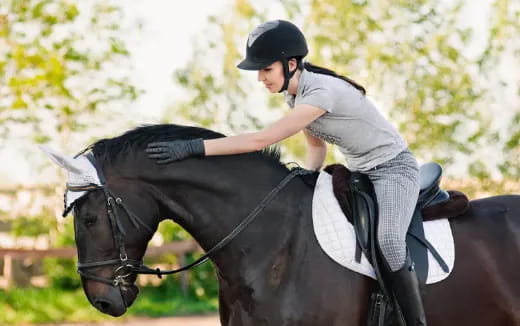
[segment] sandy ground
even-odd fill
[[[151,318],[134,318],[122,321],[91,323],[58,324],[45,324],[45,325],[74,326],[153,326],[220,326],[219,320],[217,315],[212,315],[210,316],[201,316],[179,317]]]

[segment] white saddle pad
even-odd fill
[[[351,270],[376,279],[374,270],[363,253],[360,264],[355,259],[356,239],[354,227],[345,217],[333,192],[332,181],[332,176],[325,172],[321,172],[318,178],[313,199],[313,222],[315,234],[320,245],[329,257],[341,265]],[[441,255],[451,271],[453,267],[455,258],[454,243],[450,225],[448,219],[440,219],[442,220],[429,221],[424,223],[424,229],[426,238]],[[427,280],[427,284],[436,283],[446,278],[449,274],[444,272],[432,254],[428,250],[428,259],[429,267]]]

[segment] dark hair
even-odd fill
[[[349,83],[355,88],[359,90],[363,95],[366,95],[366,92],[365,88],[350,78],[342,75],[339,75],[335,72],[329,69],[314,65],[312,63],[308,62],[304,62],[303,67],[307,70],[316,73],[323,74],[335,77],[343,80]],[[295,58],[299,63],[301,62],[301,58]]]

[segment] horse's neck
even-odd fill
[[[234,164],[218,164],[221,160],[217,159],[205,164],[200,160],[183,169],[184,173],[173,172],[168,178],[171,182],[161,182],[160,188],[163,203],[167,202],[169,216],[189,232],[206,251],[234,230],[237,225],[244,219],[288,173],[278,167],[272,167],[260,164],[251,166],[238,162]],[[246,275],[249,271],[244,267],[258,265],[284,248],[295,228],[295,224],[301,223],[302,206],[309,203],[304,197],[312,192],[298,178],[287,185],[268,206],[264,208],[252,223],[227,245],[211,257],[221,276],[238,277],[251,277]]]

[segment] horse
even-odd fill
[[[85,294],[91,304],[101,312],[114,316],[122,316],[137,297],[136,275],[150,239],[161,221],[169,219],[183,227],[209,256],[216,273],[219,289],[219,312],[221,324],[226,326],[271,325],[327,326],[366,325],[369,297],[377,287],[376,281],[347,269],[334,262],[321,249],[314,234],[311,213],[314,185],[308,181],[318,174],[301,174],[281,163],[279,151],[273,148],[258,152],[236,155],[192,158],[162,166],[148,158],[144,150],[148,142],[200,138],[207,139],[223,137],[220,133],[201,128],[176,125],[149,125],[139,127],[113,138],[101,139],[85,149],[77,157],[90,153],[104,185],[69,186],[69,191],[84,191],[83,195],[66,208],[64,214],[73,209],[75,240],[78,252],[78,265]],[[451,275],[444,281],[429,285],[424,289],[423,298],[428,324],[432,326],[457,325],[461,326],[520,325],[520,274],[517,269],[520,256],[520,195],[511,194],[471,200],[468,210],[462,215],[450,220],[457,258]],[[62,163],[69,171],[75,169]],[[247,215],[248,225],[242,224]],[[126,263],[118,265],[124,258]]]

